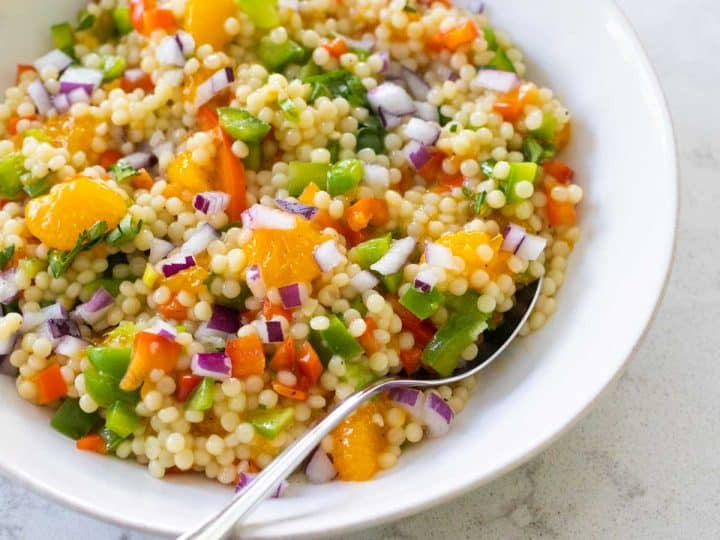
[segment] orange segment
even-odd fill
[[[435,242],[450,249],[454,255],[463,259],[465,263],[464,273],[469,276],[476,270],[481,269],[487,271],[492,278],[502,272],[508,256],[506,252],[499,252],[503,240],[502,235],[497,235],[491,238],[487,233],[476,231],[460,231],[442,236]],[[493,252],[493,258],[487,262],[478,254],[477,248],[483,245],[489,245]]]
[[[95,118],[89,115],[78,117],[71,116],[67,114],[63,114],[49,119],[44,124],[43,129],[48,136],[57,144],[61,145],[67,149],[71,155],[79,151],[83,151],[86,155],[89,162],[94,163],[98,158],[97,153],[92,150],[91,145],[98,122]]]
[[[312,223],[303,219],[296,219],[297,227],[291,230],[261,229],[254,230],[251,239],[244,247],[250,265],[256,264],[260,267],[262,279],[267,287],[278,287],[301,282],[309,283],[320,275],[321,271],[314,258],[313,253],[315,247],[325,241],[327,237],[320,233]]]
[[[204,282],[210,274],[205,268],[198,266],[194,267],[184,270],[166,279],[163,284],[169,288],[171,292],[178,293],[184,290],[196,294],[205,288]]]
[[[197,45],[209,44],[216,50],[220,50],[231,41],[231,37],[223,30],[225,21],[229,18],[237,14],[237,6],[234,0],[188,0],[186,7],[186,15],[185,28],[195,39]]]
[[[351,416],[342,422],[333,432],[334,443],[332,457],[340,479],[344,481],[363,481],[371,479],[379,469],[378,458],[384,447],[383,429],[371,420],[373,415],[380,412],[376,404],[370,403],[360,408]]]
[[[127,211],[126,199],[102,181],[80,176],[68,182],[59,185],[50,194],[30,200],[25,209],[26,223],[31,233],[49,247],[66,251],[73,248],[79,235],[99,221],[105,221],[109,230],[115,228]]]
[[[193,195],[200,192],[210,191],[209,171],[193,161],[191,152],[184,152],[177,155],[169,165],[167,171],[167,178],[171,186],[176,186],[182,191],[188,191]]]

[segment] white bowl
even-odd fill
[[[528,55],[529,77],[552,86],[574,114],[574,139],[564,158],[574,167],[587,196],[581,212],[583,237],[571,259],[565,284],[558,298],[558,312],[544,330],[518,343],[509,355],[485,373],[471,401],[446,438],[425,442],[403,454],[397,466],[371,482],[356,484],[335,483],[322,486],[294,486],[285,499],[266,502],[252,515],[244,532],[246,538],[298,537],[350,530],[410,514],[452,498],[509,470],[538,453],[572,425],[619,374],[652,317],[667,277],[673,251],[677,204],[675,148],[669,116],[655,75],[631,28],[616,8],[606,0],[515,0],[511,2],[488,1],[492,23],[505,30]],[[72,443],[48,428],[48,413],[18,399],[11,380],[0,380],[0,423],[5,434],[0,441],[0,471],[65,504],[105,520],[154,533],[175,534],[194,524],[225,504],[232,492],[201,478],[154,480],[141,465],[77,452]],[[80,1],[3,0],[0,35],[6,45],[0,70],[0,86],[12,81],[15,62],[28,62],[48,47],[48,24],[72,18]]]

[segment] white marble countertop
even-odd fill
[[[707,104],[720,90],[720,74],[714,54],[720,49],[717,33],[720,22],[720,5],[711,0],[617,0],[636,28],[657,70],[668,97],[677,133],[682,181],[682,203],[677,255],[670,286],[655,322],[621,381],[580,425],[529,464],[460,499],[402,521],[349,536],[350,540],[409,539],[616,539],[720,538],[720,401],[717,394],[720,387],[720,333],[716,327],[720,317],[720,244],[711,243],[720,237],[717,205],[720,198],[720,107]],[[13,483],[0,479],[0,540],[67,540],[106,539],[139,540],[146,537],[110,526],[51,503]]]

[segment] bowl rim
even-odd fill
[[[490,473],[469,479],[464,485],[450,487],[419,504],[399,504],[385,513],[367,520],[357,519],[327,528],[293,534],[294,538],[315,538],[351,532],[370,527],[375,527],[413,515],[461,496],[494,480],[529,461],[547,449],[582,420],[599,400],[604,397],[624,373],[629,363],[646,338],[667,293],[677,247],[681,190],[675,130],[664,89],[637,32],[615,0],[595,0],[614,16],[632,48],[634,55],[648,79],[647,87],[651,89],[658,103],[657,114],[661,117],[666,145],[665,158],[670,166],[668,174],[674,181],[674,189],[667,194],[672,196],[673,215],[672,240],[665,254],[664,273],[661,285],[655,293],[655,302],[620,366],[587,403],[547,438],[536,442],[532,449],[513,458],[504,465]],[[110,511],[73,496],[66,494],[28,473],[10,466],[0,460],[0,474],[40,495],[86,515],[120,527],[151,534],[166,536],[174,535],[178,531],[143,524],[123,519]]]

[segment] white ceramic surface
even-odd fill
[[[359,527],[419,511],[489,480],[531,457],[571,425],[618,373],[649,322],[664,284],[672,254],[677,202],[675,153],[670,123],[657,82],[631,30],[616,9],[604,0],[549,0],[540,5],[530,0],[507,3],[489,0],[492,22],[507,31],[529,56],[530,76],[554,87],[574,114],[575,137],[566,157],[576,169],[587,195],[582,214],[584,237],[572,259],[556,316],[542,332],[520,342],[509,356],[486,373],[473,398],[447,438],[423,444],[404,454],[398,466],[370,483],[352,485],[294,486],[286,499],[268,502],[251,518],[246,537],[274,537],[308,535]],[[228,496],[228,490],[198,480],[153,481],[141,466],[81,454],[47,427],[47,414],[19,401],[7,380],[0,385],[0,423],[14,438],[0,440],[0,469],[46,494],[109,521],[159,533],[176,533],[220,505]],[[4,0],[0,9],[0,36],[14,45],[0,65],[0,81],[8,82],[14,62],[31,59],[44,45],[48,22],[67,18],[74,12],[68,4],[37,0]],[[652,230],[638,246],[637,231],[646,231],[651,223]],[[653,204],[637,205],[653,189]]]

